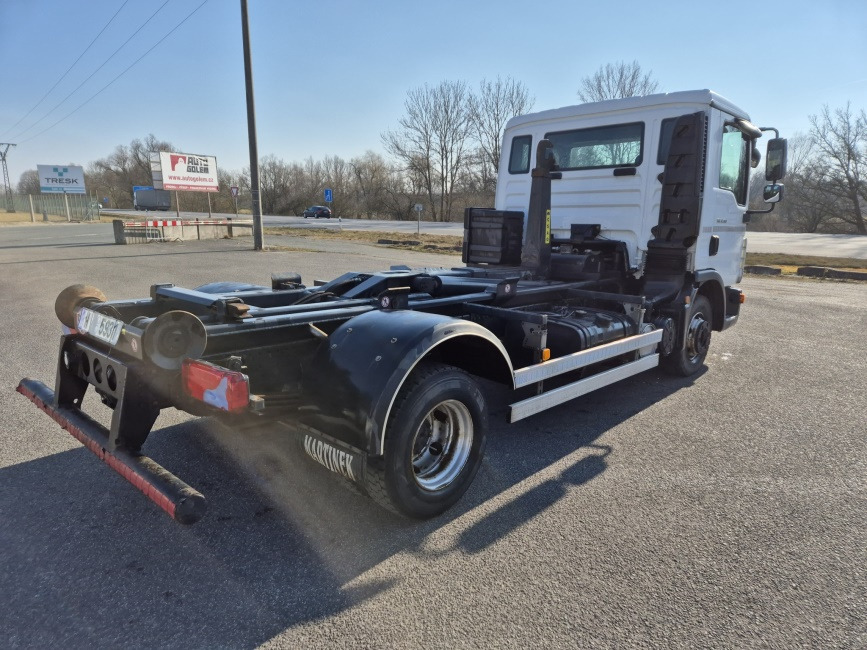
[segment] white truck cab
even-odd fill
[[[603,101],[561,108],[515,117],[507,123],[504,134],[495,203],[497,210],[523,211],[526,219],[531,187],[531,171],[536,165],[536,148],[539,141],[549,139],[560,178],[551,183],[550,235],[568,239],[572,224],[596,224],[601,227],[597,238],[624,242],[631,271],[636,279],[644,273],[649,241],[659,235],[653,231],[660,221],[660,201],[663,188],[662,177],[676,120],[683,115],[705,113],[706,119],[699,226],[695,240],[687,247],[686,272],[714,269],[727,287],[740,281],[744,262],[750,166],[759,160],[753,144],[763,131],[751,124],[747,112],[710,90],[698,90]]]

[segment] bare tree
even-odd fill
[[[132,207],[132,187],[137,185],[142,186],[150,185],[152,181],[149,159],[149,151],[172,151],[176,150],[171,143],[159,140],[151,133],[144,140],[134,139],[129,146],[119,145],[112,154],[90,164],[87,171],[88,177],[93,184],[105,189],[102,193],[111,197],[112,205],[119,207]]]
[[[259,171],[261,210],[263,214],[280,215],[286,205],[291,185],[291,168],[285,161],[271,154],[261,159],[259,163]]]
[[[24,171],[21,175],[17,187],[17,192],[22,195],[30,194],[37,195],[41,193],[41,186],[39,176],[37,170],[33,169]]]
[[[391,167],[388,172],[386,181],[382,190],[382,209],[387,216],[396,220],[415,220],[416,216],[413,208],[415,204],[421,202],[427,191],[424,180],[419,173],[411,169],[407,171]]]
[[[368,150],[363,156],[354,158],[349,162],[354,178],[353,189],[355,210],[358,217],[362,215],[371,220],[376,213],[384,208],[384,194],[390,174],[390,169],[385,159],[378,153]]]
[[[841,210],[837,217],[855,228],[859,234],[867,234],[867,229],[861,203],[867,200],[867,185],[864,175],[867,164],[867,116],[863,108],[858,115],[852,113],[851,106],[848,102],[845,108],[838,108],[832,113],[828,106],[824,106],[821,115],[810,115],[812,143],[820,160],[817,161],[818,184],[835,197],[841,200]]]
[[[535,101],[524,84],[509,77],[505,79],[498,77],[495,82],[484,79],[480,82],[478,94],[470,96],[469,102],[472,130],[481,150],[480,161],[481,166],[480,171],[482,186],[490,190],[495,186],[499,162],[503,131],[506,123],[510,118],[529,112]]]
[[[609,63],[599,68],[594,74],[583,79],[577,92],[578,96],[582,102],[591,102],[636,96],[648,95],[657,91],[659,83],[651,77],[652,71],[643,74],[640,64],[635,59],[632,63],[618,62],[614,64]]]
[[[839,228],[839,222],[836,217],[838,203],[821,184],[821,164],[815,157],[811,137],[801,134],[797,134],[788,139],[788,166],[786,180],[786,200],[777,206],[775,213],[789,229],[795,232],[816,232],[828,229],[834,230],[835,222]],[[754,176],[760,189],[766,182],[762,173]],[[769,217],[760,217],[764,222]]]
[[[386,150],[400,162],[407,173],[416,175],[422,180],[433,220],[446,220],[451,218],[454,188],[457,180],[467,165],[468,143],[471,125],[467,86],[463,81],[444,81],[434,87],[426,86],[410,90],[404,104],[407,114],[399,120],[399,129],[383,133],[382,140]]]

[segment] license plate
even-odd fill
[[[82,308],[78,313],[78,322],[77,331],[89,334],[94,337],[111,345],[115,345],[118,340],[124,324],[123,322],[117,319],[98,313],[86,308]]]

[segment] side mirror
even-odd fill
[[[765,185],[763,192],[763,199],[765,203],[778,203],[783,199],[784,189],[784,185],[776,183]]]
[[[768,141],[766,161],[766,170],[765,174],[766,180],[775,183],[785,177],[786,173],[787,153],[787,140],[782,138],[776,138]]]

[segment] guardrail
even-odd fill
[[[237,236],[250,236],[252,232],[253,220],[234,220],[229,218],[222,220],[191,220],[169,219],[138,221],[131,222],[118,219],[113,220],[115,244],[136,244],[160,241],[176,241],[233,238]]]

